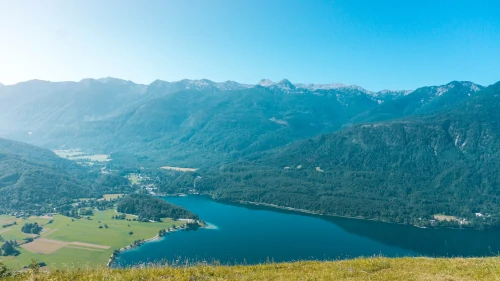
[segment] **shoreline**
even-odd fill
[[[176,228],[172,228],[166,229],[166,233],[160,236],[158,233],[157,235],[151,238],[135,240],[140,242],[136,244],[134,243],[131,244],[114,251],[111,255],[106,265],[107,268],[111,268],[114,263],[120,254],[126,251],[139,248],[143,245],[151,242],[158,241],[162,238],[171,233],[179,231],[188,229],[190,227],[187,227],[187,223],[183,225]],[[206,227],[206,224],[199,222],[201,221],[196,221],[197,225],[201,228]],[[188,221],[190,219],[180,219],[178,220],[184,221],[184,220]]]
[[[384,223],[413,226],[417,228],[426,229],[443,229],[445,228],[457,230],[472,229],[475,228],[465,228],[443,227],[434,227],[436,226],[431,227],[421,226],[413,224],[409,224],[394,222],[385,221],[360,217],[356,217],[337,215],[328,214],[324,214],[304,209],[300,209],[296,208],[281,206],[275,204],[255,202],[249,201],[238,200],[234,201],[226,200],[218,200],[210,196],[213,199],[217,201],[224,202],[224,201],[229,202],[245,205],[262,206],[266,207],[295,212],[319,216],[333,217],[362,220],[378,222]]]
[[[275,204],[259,202],[248,201],[240,200],[227,200],[214,198],[211,193],[189,193],[187,195],[194,196],[203,196],[208,197],[214,201],[229,204],[251,205],[256,206],[262,206],[274,209],[289,211],[299,213],[319,216],[332,217],[351,219],[363,220],[377,222],[392,224],[411,226],[422,229],[442,229],[465,230],[471,230],[484,231],[471,227],[461,227],[439,226],[419,226],[421,225],[403,223],[380,220],[378,219],[366,218],[358,216],[357,217],[340,215],[318,213],[310,210],[281,206]],[[185,194],[169,194],[164,197],[180,197],[187,196]]]

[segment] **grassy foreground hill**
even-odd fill
[[[49,272],[40,272],[36,269],[27,271],[7,278],[4,280],[437,280],[500,280],[500,258],[474,258],[466,259],[462,258],[450,259],[418,258],[397,258],[393,259],[376,257],[378,258],[363,258],[350,260],[327,262],[315,262],[275,263],[249,266],[197,266],[181,268],[163,267],[139,269],[76,269],[60,270]]]

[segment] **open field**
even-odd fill
[[[500,280],[500,258],[474,258],[466,259],[462,258],[448,259],[442,258],[438,259],[430,258],[362,258],[350,260],[323,262],[312,261],[308,262],[282,263],[273,263],[249,266],[211,266],[203,265],[188,267],[159,267],[127,269],[90,268],[71,269],[67,270],[38,273],[35,279],[28,273],[24,276],[20,276],[6,280],[68,280],[173,280],[292,280],[390,280],[426,280],[430,281],[475,280]]]
[[[130,183],[134,185],[135,184],[140,184],[142,180],[142,179],[139,175],[135,174],[129,174],[127,177],[127,178],[130,182]]]
[[[71,160],[85,160],[97,162],[106,162],[111,161],[111,159],[108,154],[96,154],[94,155],[87,155],[75,156],[68,158]]]
[[[11,216],[5,215],[0,215],[0,228],[3,225],[12,223],[17,220],[16,219],[16,218]]]
[[[16,240],[21,244],[28,235],[20,232],[23,223],[36,221],[47,229],[41,233],[41,237],[18,248],[21,254],[17,256],[0,257],[0,261],[10,268],[21,268],[26,265],[30,264],[31,259],[46,263],[51,268],[62,268],[76,266],[104,266],[108,260],[113,250],[128,246],[135,240],[153,238],[160,229],[169,228],[173,225],[183,225],[183,221],[174,222],[170,220],[166,220],[160,223],[143,223],[132,221],[110,219],[117,214],[114,209],[104,211],[95,211],[95,215],[90,220],[84,219],[74,219],[60,215],[52,216],[53,223],[47,224],[49,219],[38,217],[33,217],[26,220],[17,219],[18,224],[9,228],[10,230],[1,235],[7,240]],[[98,228],[107,224],[108,228]],[[130,220],[134,217],[127,215]],[[133,235],[128,234],[132,231]]]
[[[96,162],[104,162],[111,161],[110,156],[111,155],[105,154],[89,154],[82,151],[78,149],[69,149],[65,150],[54,150],[53,152],[60,157],[65,158],[71,160],[84,160]]]
[[[54,150],[53,152],[60,157],[65,158],[69,158],[77,156],[84,154],[85,153],[78,149],[69,149],[65,150]]]
[[[434,214],[434,219],[441,221],[459,221],[459,219],[458,218],[454,216],[450,216],[438,214],[436,214],[435,216]]]
[[[161,169],[170,170],[185,172],[194,172],[198,169],[194,168],[188,168],[176,167],[166,166],[162,166]]]
[[[124,195],[125,194],[104,194],[103,197],[104,199],[109,201],[109,200],[118,198]]]

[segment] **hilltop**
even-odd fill
[[[96,280],[288,280],[409,280],[431,280],[435,281],[446,280],[498,280],[500,276],[500,258],[441,259],[423,258],[400,258],[392,259],[379,257],[377,258],[363,258],[350,260],[327,262],[314,262],[276,263],[248,266],[211,266],[173,267],[162,267],[126,269],[83,269],[79,268],[60,270],[47,273],[29,270],[14,277],[9,277],[4,280],[73,280],[77,281]]]

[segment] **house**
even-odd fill
[[[475,213],[476,217],[483,217],[483,214],[479,213]]]

